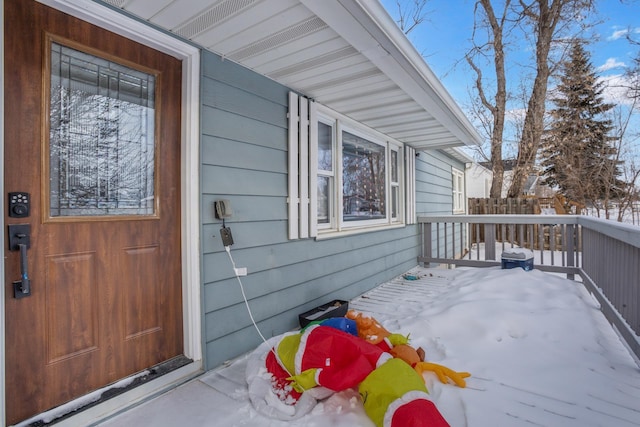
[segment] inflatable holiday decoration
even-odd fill
[[[337,391],[355,387],[373,370],[392,356],[374,345],[362,340],[355,336],[332,327],[319,324],[307,328],[299,334],[287,336],[280,341],[276,348],[276,355],[280,364],[290,375],[287,379],[298,392],[303,392],[318,385]]]
[[[317,399],[328,398],[328,393],[337,392],[356,387],[362,398],[365,411],[378,427],[441,427],[449,426],[429,397],[422,375],[424,371],[434,371],[442,383],[451,381],[460,387],[466,387],[465,378],[471,375],[465,372],[456,372],[444,366],[424,361],[424,351],[408,345],[408,336],[389,332],[373,318],[365,316],[352,310],[347,313],[346,318],[333,318],[311,323],[298,333],[289,333],[268,342],[273,346],[261,359],[270,377],[267,395],[261,396],[266,391],[263,377],[255,378],[255,373],[259,371],[253,358],[247,370],[250,398],[259,411],[274,418],[289,420],[300,417],[312,409]]]

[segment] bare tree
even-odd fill
[[[621,143],[625,142],[620,150],[626,157],[623,169],[623,177],[628,184],[619,203],[618,221],[624,221],[623,216],[629,214],[633,224],[640,224],[640,167],[637,149],[637,144],[640,139],[640,130],[629,127],[635,114],[640,113],[640,40],[635,39],[628,33],[627,38],[631,45],[639,48],[638,52],[633,60],[633,65],[627,69],[625,83],[626,95],[630,103],[624,109],[620,104],[614,110],[613,121],[616,126]]]
[[[618,208],[616,220],[622,223],[625,219],[625,215],[629,213],[635,224],[635,211],[638,200],[638,187],[640,176],[640,166],[637,162],[636,154],[633,149],[632,141],[638,138],[638,135],[632,135],[629,127],[638,104],[640,102],[640,98],[633,98],[632,103],[628,108],[624,108],[619,104],[612,110],[611,114],[616,136],[618,154],[621,165],[622,178],[626,184],[617,201]]]
[[[581,22],[580,15],[592,8],[594,0],[504,0],[499,2],[490,0],[476,0],[473,45],[466,58],[476,77],[474,84],[483,107],[490,112],[492,120],[489,133],[491,142],[491,160],[494,177],[491,192],[491,197],[499,197],[503,183],[503,165],[502,161],[507,110],[507,104],[511,97],[508,87],[523,86],[518,82],[508,82],[505,74],[506,54],[523,38],[531,41],[533,80],[525,85],[529,89],[525,107],[525,115],[520,129],[516,163],[508,196],[517,197],[521,195],[526,180],[534,164],[544,127],[545,109],[548,82],[557,61],[562,55],[562,48],[559,55],[552,55],[555,49],[565,47],[562,42],[566,35],[584,28],[576,28],[576,23]],[[481,61],[490,59],[493,63],[494,75],[487,79],[482,73]],[[495,83],[495,93],[488,92]],[[494,4],[500,4],[499,15]],[[478,31],[485,28],[486,34]],[[522,80],[528,76],[521,75]],[[477,42],[485,37],[485,41]]]
[[[520,11],[518,20],[526,27],[530,29],[535,41],[535,76],[528,105],[511,186],[508,191],[508,197],[519,197],[523,191],[524,184],[534,165],[544,127],[545,106],[548,82],[551,72],[550,55],[554,42],[558,41],[567,31],[572,29],[574,23],[581,21],[582,14],[593,8],[593,0],[550,0],[534,0],[527,2],[523,0],[519,0]]]
[[[629,83],[628,90],[628,96],[635,100],[640,100],[640,49],[636,56],[633,60],[633,66],[628,69],[626,73],[627,81]],[[640,40],[635,40],[628,36],[627,38],[631,44],[640,47]],[[633,107],[638,108],[637,104]]]
[[[412,0],[411,5],[407,5],[407,3],[400,0],[396,0],[396,4],[398,12],[398,18],[397,23],[401,30],[407,35],[418,26],[425,21],[427,14],[425,7],[428,0]]]
[[[481,106],[489,112],[491,120],[487,127],[490,138],[490,160],[492,167],[493,177],[489,197],[500,198],[502,189],[504,170],[502,159],[502,150],[505,121],[507,94],[505,67],[505,56],[503,38],[506,28],[508,10],[510,6],[510,0],[506,0],[501,15],[497,17],[490,0],[480,0],[476,3],[475,15],[484,15],[474,28],[474,41],[476,32],[481,28],[487,28],[487,41],[481,45],[475,44],[471,51],[466,55],[467,62],[476,74],[475,89],[477,90]],[[490,97],[486,92],[482,69],[475,61],[478,56],[485,56],[489,52],[493,52],[493,61],[496,84],[495,93]]]

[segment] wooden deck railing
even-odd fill
[[[507,248],[520,247],[531,249],[534,253],[534,268],[549,272],[566,274],[568,278],[575,279],[578,275],[585,287],[597,298],[606,317],[616,328],[636,356],[640,357],[640,227],[583,216],[553,215],[451,215],[447,216],[424,216],[418,218],[422,244],[422,254],[417,260],[427,266],[444,265],[481,267],[501,265],[501,252]]]

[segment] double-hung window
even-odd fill
[[[377,227],[401,223],[401,204],[403,197],[401,191],[403,183],[401,145],[376,132],[346,118],[331,114],[319,107],[323,113],[318,114],[317,139],[318,154],[317,185],[317,219],[319,233],[330,231],[338,232],[369,227]]]
[[[413,179],[414,151],[400,143],[341,114],[294,94],[290,94],[290,159],[289,224],[290,238],[329,236],[344,233],[358,232],[413,223],[415,209],[409,207],[408,203],[414,203],[413,186],[407,184],[407,176]],[[308,183],[308,192],[304,189]]]

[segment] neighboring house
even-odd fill
[[[467,189],[467,198],[489,198],[493,176],[493,174],[491,170],[481,164],[473,162],[469,164],[465,174]]]
[[[231,257],[249,272],[242,280],[257,326],[268,337],[297,327],[297,314],[333,299],[350,299],[415,266],[421,248],[416,217],[421,214],[448,214],[465,211],[464,176],[466,157],[453,147],[479,144],[481,137],[379,3],[371,0],[165,1],[7,0],[3,1],[3,146],[6,242],[2,250],[5,282],[2,350],[5,376],[2,391],[7,424],[12,424],[151,367],[171,372],[79,416],[102,417],[254,348],[261,342],[247,310],[220,233],[223,223],[232,233]],[[228,200],[224,220],[215,216],[214,201]]]

